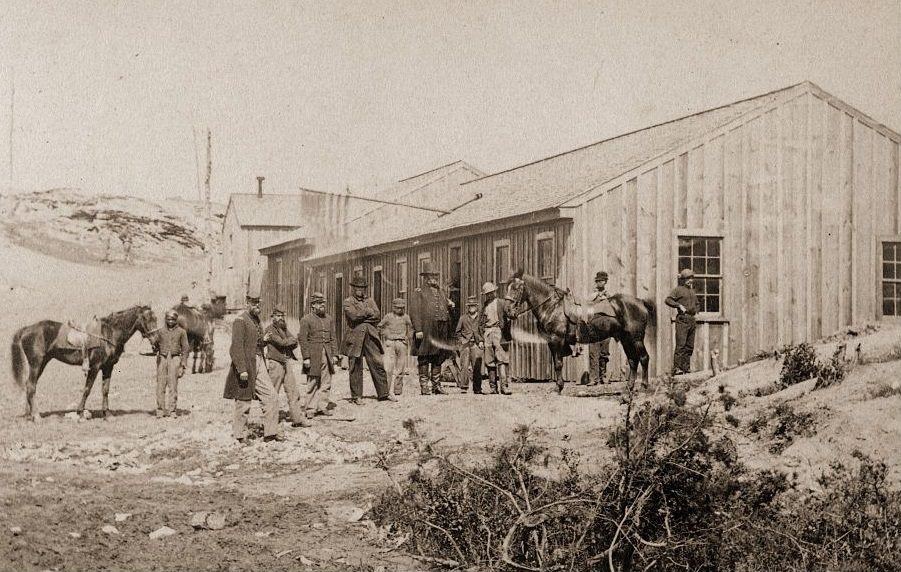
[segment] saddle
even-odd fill
[[[61,327],[57,338],[56,345],[61,348],[78,349],[83,351],[102,346],[103,340],[100,320],[95,316],[85,323],[76,323],[70,320]]]
[[[604,316],[617,318],[616,310],[612,304],[608,299],[604,299],[597,302],[587,302],[583,303],[575,299],[572,293],[568,292],[564,295],[563,302],[563,306],[564,314],[569,322],[575,325],[587,325],[590,320],[596,316]]]

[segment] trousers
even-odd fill
[[[691,358],[693,353],[696,324],[695,317],[687,314],[682,314],[676,317],[675,324],[675,340],[673,366],[674,371],[680,371],[686,373],[691,372]]]
[[[383,345],[385,350],[384,361],[384,365],[389,386],[389,391],[396,395],[401,395],[403,391],[403,386],[409,354],[409,349],[406,341],[400,340],[384,340]]]
[[[382,353],[376,340],[367,334],[362,345],[361,355],[358,357],[348,356],[351,398],[361,399],[363,392],[363,360],[365,357],[376,392],[377,397],[381,399],[387,397],[388,393],[387,379],[383,361]]]
[[[278,406],[277,395],[267,370],[265,361],[262,356],[256,355],[256,376],[254,388],[254,395],[260,402],[263,418],[264,436],[278,435]],[[235,400],[233,423],[233,437],[242,438],[246,436],[247,424],[253,400]]]
[[[483,352],[475,343],[460,349],[461,362],[460,367],[461,367],[459,387],[464,390],[468,389],[470,381],[472,381],[473,391],[477,393],[481,391],[483,359]]]
[[[302,421],[304,417],[304,411],[291,364],[290,362],[281,362],[267,358],[268,371],[271,378],[274,392],[277,400],[283,386],[287,396],[289,411],[292,421],[298,423]]]
[[[608,338],[602,341],[589,344],[589,382],[593,385],[600,383],[604,383],[604,378],[609,357],[610,338]]]
[[[322,351],[320,371],[315,376],[312,371],[307,375],[306,394],[303,407],[307,414],[315,414],[316,411],[325,411],[328,406],[332,381],[332,375],[329,370],[328,357],[324,348]]]
[[[178,374],[181,363],[181,357],[177,355],[166,356],[158,354],[157,359],[156,394],[156,413],[158,416],[175,414],[177,404]]]

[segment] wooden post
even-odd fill
[[[212,233],[213,234],[211,218],[211,170],[212,166],[211,145],[211,130],[207,128],[206,170],[204,186],[205,211],[205,230],[206,238],[205,245],[207,257],[207,270],[205,278],[205,288],[208,295],[212,285],[213,261],[213,255],[211,246],[213,241]]]

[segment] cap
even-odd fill
[[[179,315],[177,311],[173,309],[172,309],[165,311],[165,319],[174,318],[178,319]]]
[[[597,281],[607,281],[608,279],[608,273],[605,271],[598,271],[595,276],[594,280]]]
[[[466,305],[469,306],[476,306],[478,305],[478,301],[476,296],[470,296],[467,298]]]
[[[401,298],[396,298],[392,300],[392,307],[397,307],[402,308],[406,307],[406,303],[405,299]]]
[[[423,262],[422,267],[420,274],[421,276],[432,275],[438,275],[439,273],[432,263],[431,261],[427,260]]]
[[[185,294],[184,293],[181,297],[181,301],[184,302],[188,301],[189,300],[189,296]]]
[[[325,302],[325,295],[320,292],[313,292],[310,297],[310,302],[311,304],[316,303]]]
[[[691,269],[687,268],[683,269],[679,272],[679,278],[684,280],[685,279],[692,278],[694,277],[694,273]]]
[[[495,284],[489,281],[490,282],[485,282],[482,287],[482,293],[483,295],[488,294],[494,292],[496,292],[497,288]]]
[[[272,313],[272,315],[275,316],[279,315],[283,316],[287,313],[282,305],[277,305],[273,308]]]

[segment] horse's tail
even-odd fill
[[[648,313],[649,318],[649,322],[651,325],[655,325],[657,320],[657,313],[656,304],[654,300],[650,299],[643,299],[641,300],[645,307]]]
[[[11,363],[11,367],[14,381],[19,388],[24,388],[23,376],[25,367],[24,352],[21,344],[22,330],[19,330],[14,334],[10,349]]]

